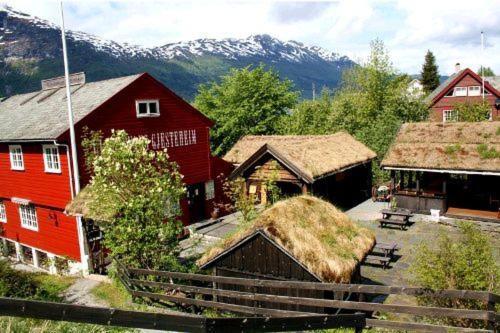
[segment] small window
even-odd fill
[[[215,192],[214,181],[212,180],[205,182],[205,192],[206,200],[211,200],[215,198]]]
[[[38,225],[35,206],[31,204],[27,204],[29,205],[20,205],[19,207],[21,223],[21,226],[27,229],[38,231]]]
[[[150,117],[159,116],[160,113],[159,108],[159,101],[157,100],[138,100],[140,101],[136,101],[136,107],[137,117]]]
[[[460,97],[467,96],[467,88],[465,87],[455,87],[454,90],[454,96],[456,97]]]
[[[479,86],[469,86],[468,89],[468,95],[471,96],[480,96],[481,94],[481,87]]]
[[[444,110],[443,113],[443,122],[454,122],[458,121],[458,111],[454,110]]]
[[[0,202],[0,222],[6,223],[7,221],[6,208],[4,203],[2,202]]]
[[[60,159],[59,154],[58,147],[54,145],[43,145],[43,154],[44,158],[45,172],[56,173],[60,173],[61,171]]]
[[[24,170],[24,165],[23,158],[22,149],[20,145],[10,145],[9,147],[10,157],[11,169],[14,170]]]

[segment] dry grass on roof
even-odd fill
[[[402,126],[382,162],[383,167],[415,168],[477,171],[486,172],[500,172],[500,158],[494,156],[500,154],[500,121],[487,121],[485,122],[429,123],[409,123]],[[492,152],[488,156],[485,150]]]
[[[107,214],[99,215],[92,214],[89,207],[92,203],[94,199],[94,195],[92,192],[92,188],[90,184],[80,191],[78,195],[70,202],[66,205],[65,209],[65,213],[72,216],[80,216],[97,221],[111,221],[115,217],[115,213],[112,209],[106,210]],[[111,208],[111,206],[108,207]]]
[[[337,171],[350,166],[360,163],[368,162],[377,156],[373,151],[346,132],[339,132],[331,135],[292,135],[246,136],[240,139],[224,157],[225,160],[234,164],[241,164],[250,157],[265,144],[270,145],[299,168],[304,173],[313,178]]]
[[[198,262],[200,266],[205,264],[223,252],[258,230],[262,231],[287,251],[298,261],[324,282],[349,282],[352,275],[358,264],[372,248],[376,240],[372,232],[355,224],[348,216],[329,203],[318,198],[306,195],[302,195],[281,201],[262,212],[251,225],[243,227],[206,252]]]

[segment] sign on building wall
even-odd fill
[[[151,141],[152,150],[165,149],[165,148],[180,147],[194,145],[197,143],[197,133],[196,129],[189,129],[191,130],[168,131],[164,132],[160,132],[149,134],[148,137]]]

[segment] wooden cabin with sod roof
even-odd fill
[[[354,283],[359,282],[360,274],[359,266],[362,261],[375,244],[375,238],[369,230],[358,226],[345,214],[326,201],[307,195],[301,195],[278,202],[264,211],[251,223],[242,225],[238,230],[207,251],[197,263],[203,269],[211,269],[214,275],[221,276],[242,278],[320,282]],[[227,285],[219,285],[218,288],[281,295],[317,298],[331,298],[335,296],[324,291],[264,288],[260,286],[258,292],[250,287]],[[310,307],[263,302],[258,306],[301,311],[312,311]],[[221,298],[221,302],[236,302],[236,304],[252,306],[254,301],[225,299]]]
[[[309,193],[327,200],[342,208],[349,208],[370,197],[372,175],[371,170],[371,162],[377,156],[374,152],[345,132],[339,132],[333,135],[287,136],[246,136],[240,139],[229,152],[225,155],[224,160],[233,164],[235,169],[230,176],[231,180],[240,177],[245,179],[249,193],[255,194],[259,202],[265,203],[267,198],[266,180],[274,179],[282,194],[286,196]]]
[[[440,214],[452,217],[500,222],[500,121],[486,122],[424,123],[408,123],[403,125],[381,164],[382,168],[391,172],[397,206],[421,213],[429,213],[431,209],[440,211]]]

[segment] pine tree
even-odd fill
[[[421,77],[421,81],[425,93],[430,93],[439,86],[439,78],[438,67],[435,62],[435,57],[432,52],[428,50],[425,56],[425,61],[422,67]]]

